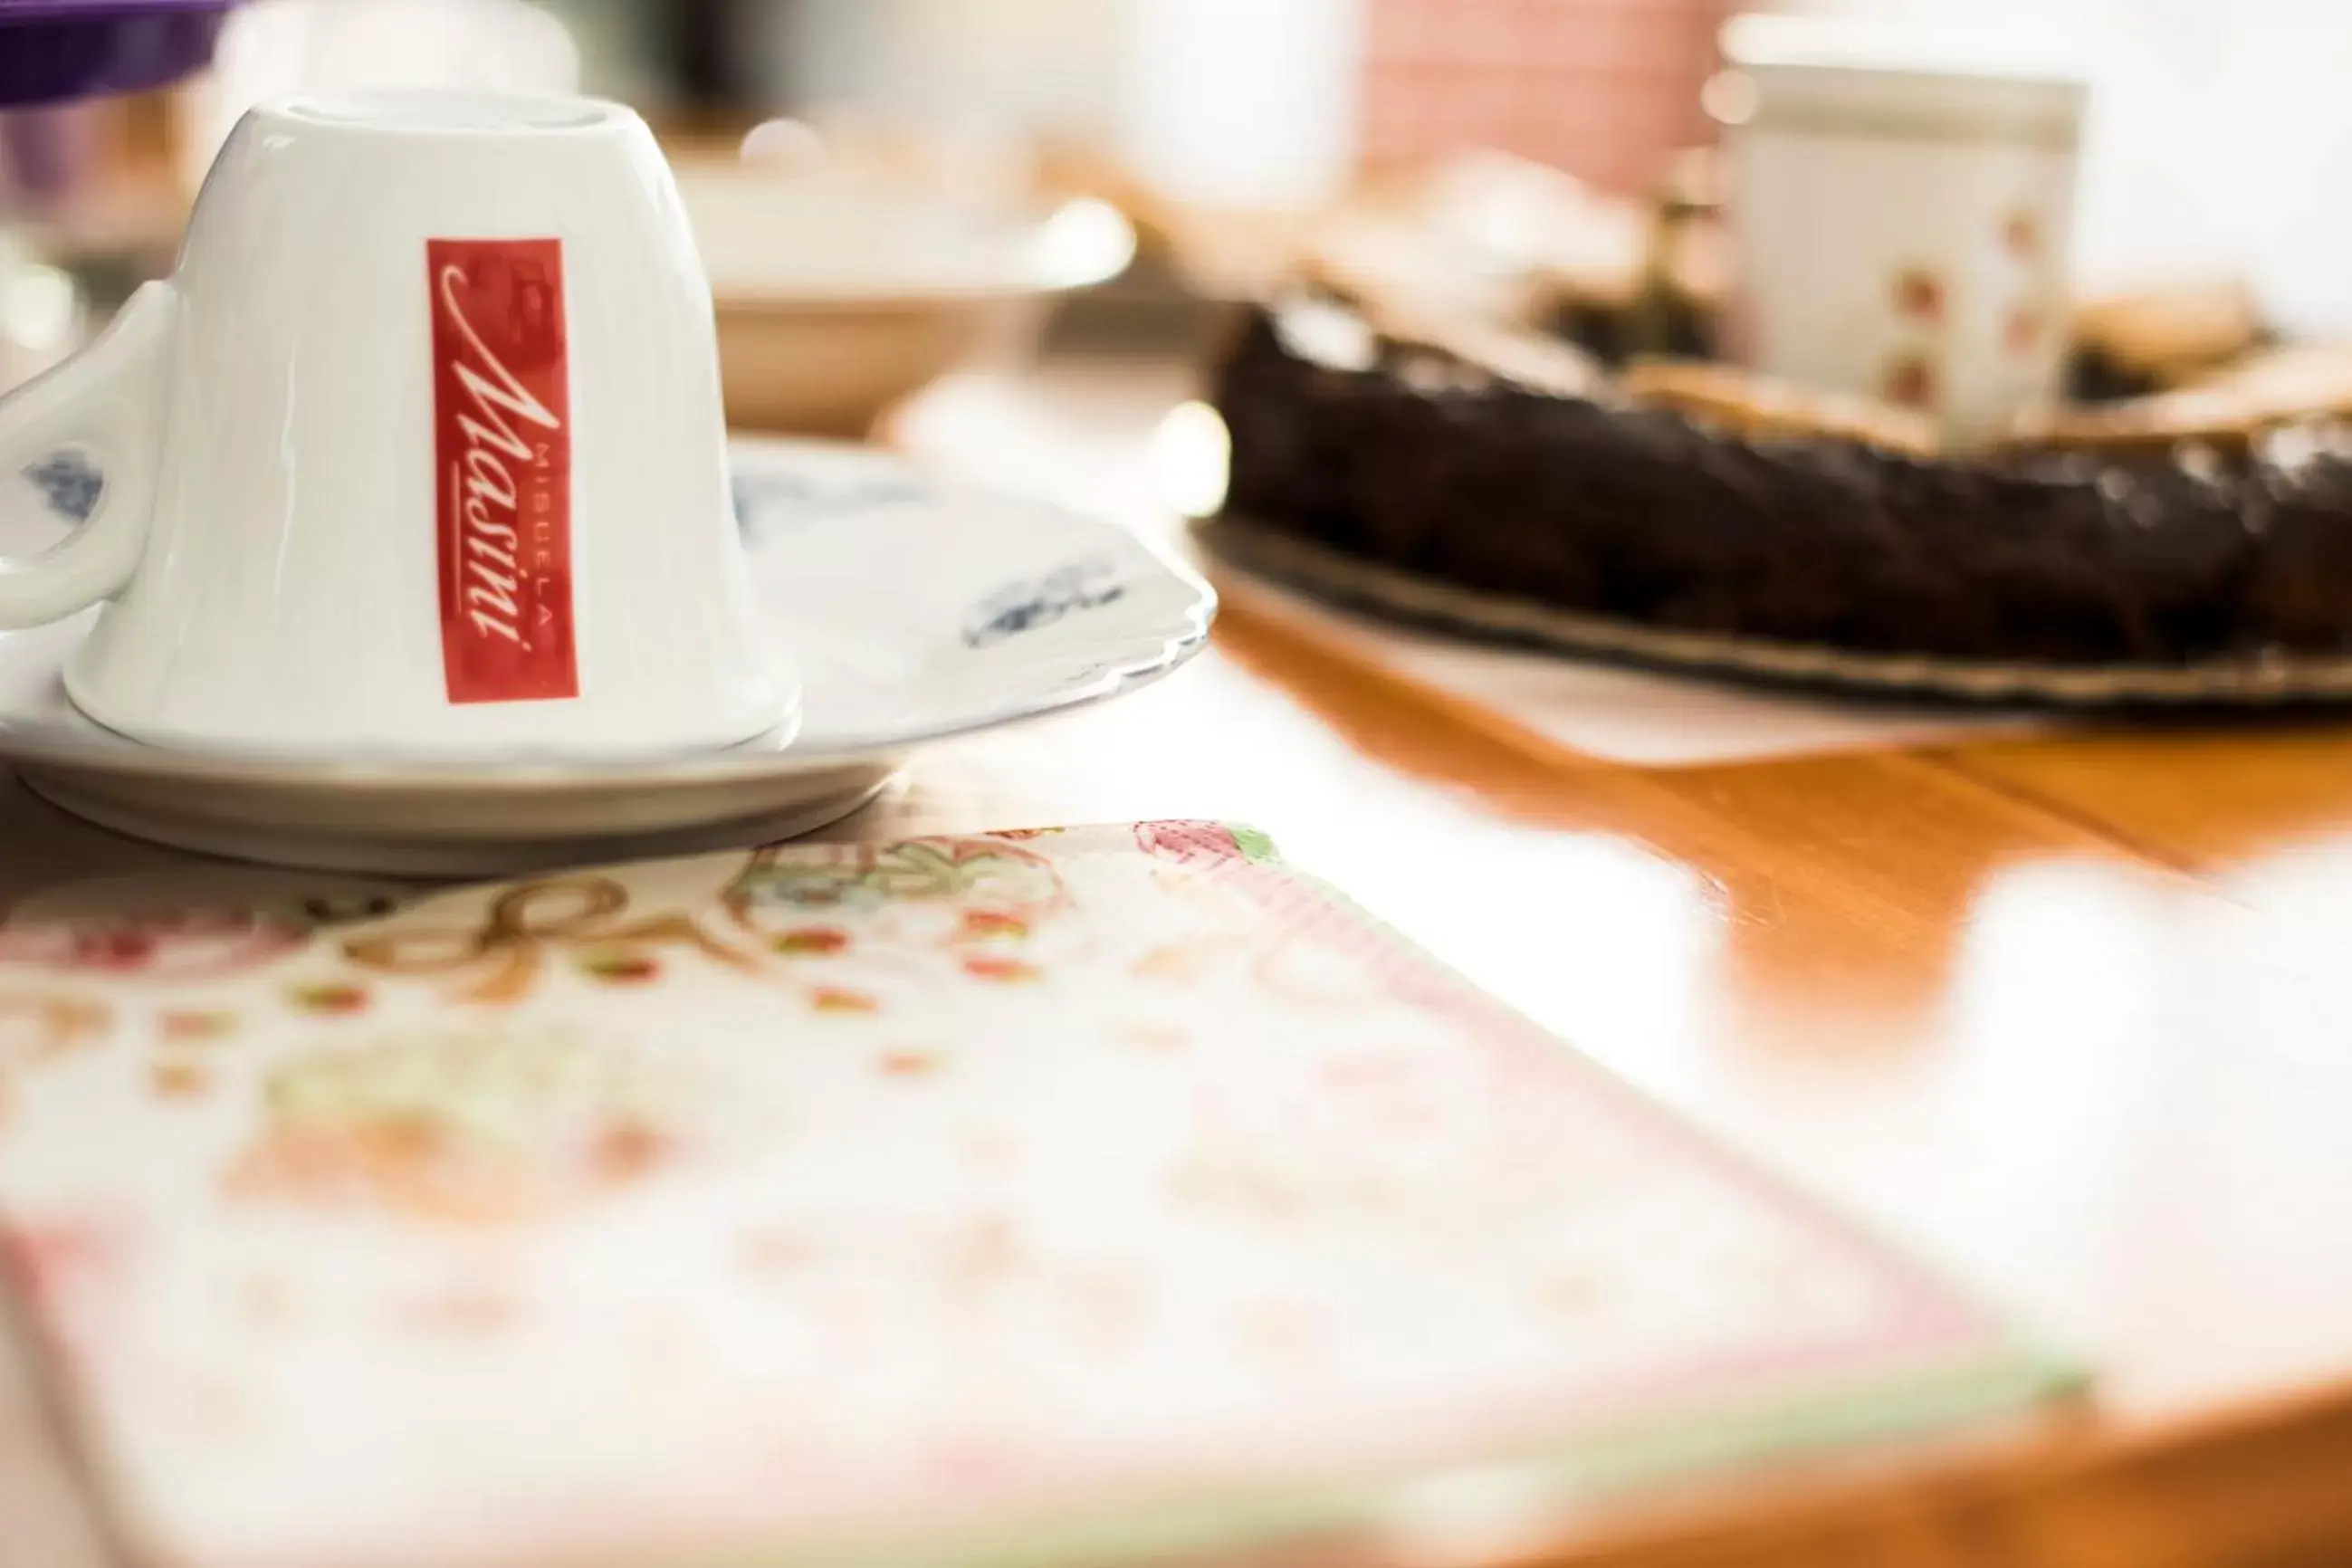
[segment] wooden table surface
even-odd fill
[[[1726,1138],[1909,1242],[2092,1362],[2099,1386],[2084,1417],[1764,1487],[1696,1495],[1507,1551],[1528,1563],[2083,1568],[2352,1563],[2352,724],[2272,723],[2134,729],[1658,771],[1589,760],[1506,732],[1236,611],[1185,673],[1122,704],[929,756],[904,789],[835,831],[867,837],[1160,816],[1246,820],[1481,984]],[[943,459],[1141,512],[1149,433],[1182,381],[1126,371],[1037,385],[951,388],[900,422],[900,439]],[[0,781],[10,841],[61,876],[154,857],[63,821]]]
[[[2091,1361],[2099,1381],[2088,1418],[2021,1440],[1675,1510],[1639,1527],[1547,1542],[1539,1559],[1583,1563],[2130,1565],[2352,1563],[2352,723],[2302,721],[2068,729],[2030,738],[1656,771],[1592,760],[1483,721],[1229,605],[1211,652],[1184,675],[1111,710],[965,748],[856,825],[872,834],[1171,816],[1244,819],[1486,987],[1722,1135],[1926,1251]],[[943,460],[1150,513],[1148,433],[1184,381],[1108,369],[1025,387],[945,391],[899,422],[901,442]]]

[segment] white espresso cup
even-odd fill
[[[1826,390],[1883,398],[1929,414],[1953,440],[1972,441],[2058,395],[2067,346],[2066,266],[2084,86],[2065,66],[1986,37],[1938,36],[1826,18],[1755,15],[1735,18],[1723,34],[1727,71],[1708,87],[1709,106],[1727,124],[1739,286],[1733,349],[1762,374]]]
[[[388,92],[277,100],[250,111],[230,136],[199,195],[175,275],[143,288],[87,351],[0,402],[0,473],[66,447],[88,449],[106,476],[97,511],[79,531],[37,559],[0,562],[0,628],[27,628],[105,605],[66,669],[70,699],[99,723],[151,744],[324,755],[392,753],[457,760],[614,757],[731,745],[793,722],[797,690],[757,608],[731,505],[710,293],[667,163],[643,121],[622,106],[579,99]]]

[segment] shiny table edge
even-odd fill
[[[1882,1568],[2206,1568],[2206,1564],[2352,1563],[2352,1379],[2204,1408],[2150,1415],[2103,1413],[2095,1396],[1987,1432],[1893,1447],[1695,1487],[1584,1521],[1534,1546],[1475,1555],[1479,1568],[1803,1568],[1849,1562]],[[1532,762],[1569,771],[1633,772],[1627,765],[1585,756],[1450,693],[1355,658],[1345,649],[1228,598],[1218,639],[1247,657],[1255,650],[1344,667],[1354,679],[1437,721],[1520,752]],[[1980,783],[1964,763],[1930,746],[1908,752],[1918,763],[1967,786]]]

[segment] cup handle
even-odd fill
[[[142,286],[101,335],[72,358],[0,399],[0,475],[12,475],[60,447],[87,447],[103,459],[104,487],[95,511],[75,533],[39,556],[21,560],[0,556],[0,630],[24,629],[61,620],[121,592],[129,584],[144,548],[160,458],[172,329],[177,316],[178,296],[169,282]]]

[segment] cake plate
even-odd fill
[[[1338,604],[1456,633],[1662,668],[1780,684],[1895,697],[1926,697],[1975,704],[2033,704],[2082,709],[2273,708],[2352,701],[2352,658],[2262,653],[2180,664],[2042,664],[1871,653],[1769,638],[1687,631],[1556,608],[1530,599],[1479,591],[1360,558],[1234,514],[1196,521],[1194,538],[1208,555],[1223,565]]]

